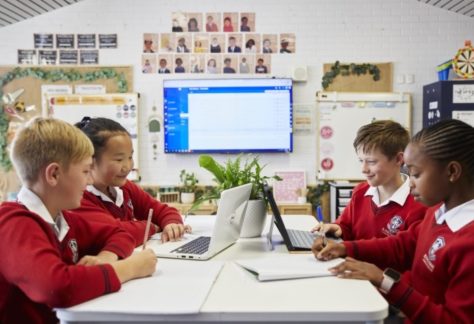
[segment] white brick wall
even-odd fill
[[[422,86],[437,80],[436,65],[450,59],[463,44],[465,39],[473,39],[474,19],[429,6],[414,0],[228,0],[172,0],[85,0],[69,7],[0,29],[0,65],[16,64],[18,49],[33,48],[33,32],[54,33],[118,33],[120,47],[116,50],[100,50],[100,62],[104,65],[134,65],[134,90],[142,94],[141,111],[141,123],[144,128],[154,102],[161,112],[161,75],[143,75],[140,71],[140,53],[143,32],[166,32],[170,30],[171,12],[245,11],[256,12],[257,32],[267,33],[295,32],[297,39],[297,54],[285,56],[273,56],[273,74],[277,76],[289,76],[292,67],[302,65],[309,66],[309,82],[296,84],[294,92],[295,103],[312,102],[316,91],[321,89],[322,63],[338,60],[348,62],[383,62],[390,61],[394,63],[394,76],[413,74],[416,81],[412,84],[394,84],[394,91],[405,91],[413,93],[413,130],[418,131],[421,127]],[[197,156],[160,155],[157,161],[152,161],[147,133],[143,131],[141,135],[140,160],[144,183],[155,184],[174,184],[178,182],[179,170],[183,168],[197,172],[202,183],[210,183],[210,176],[197,166]],[[291,154],[262,155],[262,161],[268,163],[267,171],[290,169],[307,169],[308,183],[315,183],[316,142],[314,133],[309,135],[296,135],[295,140],[295,151]]]

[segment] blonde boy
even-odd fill
[[[77,128],[59,120],[39,118],[33,120],[17,134],[12,147],[12,161],[23,183],[16,202],[6,202],[0,205],[0,263],[0,323],[40,323],[58,322],[52,308],[71,306],[110,292],[118,291],[122,283],[131,279],[151,275],[155,270],[156,258],[152,251],[148,250],[119,261],[131,254],[135,245],[131,235],[116,227],[100,223],[94,223],[65,210],[79,207],[84,189],[90,180],[89,174],[92,161],[93,147],[88,138]]]
[[[422,220],[426,207],[415,201],[410,192],[408,176],[399,172],[404,163],[403,158],[403,152],[409,141],[409,135],[406,129],[398,123],[390,120],[379,120],[363,126],[358,131],[353,145],[361,164],[361,170],[367,181],[355,187],[349,204],[334,224],[325,224],[323,230],[345,240],[355,240],[391,236]],[[318,226],[312,230],[320,230]]]

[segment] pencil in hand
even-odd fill
[[[148,216],[145,231],[143,244],[142,246],[142,250],[144,250],[146,249],[146,245],[148,238],[150,228],[151,224],[151,221],[153,213],[153,209],[151,207],[148,214]]]
[[[320,228],[319,229],[319,235],[322,237],[323,241],[322,243],[324,248],[327,244],[327,239],[326,234],[324,230],[324,225],[322,211],[321,206],[318,206],[317,209],[317,216],[319,223]]]

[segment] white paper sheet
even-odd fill
[[[259,281],[279,280],[327,276],[332,276],[328,269],[344,261],[343,259],[339,258],[328,261],[318,261],[313,255],[303,254],[296,254],[294,255],[275,255],[257,259],[247,259],[234,261],[240,266],[256,274]]]
[[[121,290],[69,308],[69,311],[84,312],[150,314],[198,314],[223,265],[223,262],[213,261],[198,262],[200,261],[170,260],[158,259],[157,270],[152,277],[133,280],[123,284]],[[175,292],[179,289],[180,293]]]

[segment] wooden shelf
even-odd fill
[[[284,215],[312,215],[312,205],[309,203],[300,204],[296,203],[281,203],[277,204],[281,214]],[[193,211],[191,214],[198,215],[208,215],[213,214],[217,211],[217,207],[215,204],[207,203],[201,205],[198,209]],[[181,214],[185,215],[187,211],[191,208],[192,204],[174,203],[168,203],[168,205],[177,209]]]
[[[217,205],[208,203],[204,203],[200,205],[198,209],[191,212],[190,214],[195,215],[209,215],[214,214],[217,210]],[[192,206],[192,204],[174,203],[168,203],[168,205],[177,209],[183,215],[185,215],[189,210]]]
[[[277,203],[277,205],[282,215],[312,215],[312,205],[309,203]]]

